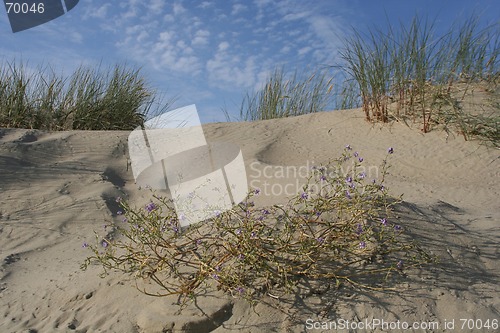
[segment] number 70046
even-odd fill
[[[34,3],[30,5],[31,4],[25,3],[18,3],[6,2],[5,5],[6,3],[7,14],[10,14],[11,12],[15,14],[20,14],[20,13],[24,14],[33,13],[44,13],[44,3]]]

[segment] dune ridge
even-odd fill
[[[132,203],[146,200],[148,193],[137,189],[128,162],[127,139],[129,131],[74,131],[54,132],[20,129],[0,129],[0,332],[198,332],[305,332],[307,319],[320,322],[342,319],[358,321],[377,319],[412,322],[435,321],[441,324],[437,332],[444,331],[444,322],[455,319],[455,326],[460,327],[460,318],[487,320],[500,319],[500,297],[498,291],[500,276],[498,239],[500,235],[500,150],[436,130],[425,134],[401,123],[375,124],[364,121],[360,110],[315,113],[296,117],[247,123],[219,123],[202,125],[207,140],[231,142],[241,146],[249,180],[255,180],[249,169],[270,166],[300,166],[310,161],[319,164],[338,156],[346,144],[353,146],[371,164],[378,166],[389,146],[395,149],[387,184],[393,196],[403,194],[404,203],[396,211],[400,220],[427,249],[440,258],[439,264],[412,271],[395,286],[397,291],[360,291],[353,288],[336,289],[319,286],[303,286],[299,292],[279,301],[271,297],[265,298],[253,310],[245,301],[233,299],[215,291],[179,313],[175,298],[151,298],[140,293],[126,277],[116,274],[100,279],[98,265],[81,272],[80,265],[88,254],[82,246],[85,241],[93,241],[94,230],[102,231],[106,223],[118,221],[116,196],[126,196]],[[271,197],[262,196],[256,204],[263,205],[285,201],[285,196]],[[284,184],[292,179],[274,179]]]

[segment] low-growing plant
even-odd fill
[[[388,281],[409,268],[429,262],[432,258],[413,240],[405,235],[405,227],[395,222],[391,215],[392,207],[401,201],[389,196],[384,180],[388,171],[387,156],[381,166],[381,179],[368,179],[363,171],[363,158],[348,145],[341,156],[324,165],[314,167],[303,190],[285,204],[262,208],[255,205],[252,199],[260,193],[258,189],[252,190],[247,199],[227,212],[214,211],[214,218],[181,229],[180,220],[184,218],[175,213],[171,200],[153,192],[152,199],[145,207],[135,208],[121,198],[117,199],[122,208],[123,221],[107,226],[115,231],[104,237],[96,233],[96,245],[83,244],[93,252],[82,265],[83,270],[93,263],[102,266],[104,275],[115,270],[132,275],[140,291],[153,296],[177,295],[184,300],[200,295],[209,287],[218,288],[234,296],[254,301],[264,293],[277,297],[282,293],[293,292],[301,281],[321,281],[338,287],[344,283],[364,288],[389,288]],[[353,163],[352,174],[346,176],[339,171],[344,163]],[[143,279],[154,282],[160,287],[142,283]],[[390,147],[388,156],[394,152]]]

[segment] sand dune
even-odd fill
[[[338,156],[347,143],[356,148],[369,164],[378,165],[390,146],[395,150],[387,184],[393,195],[403,194],[404,204],[397,209],[401,222],[430,252],[440,257],[440,263],[412,272],[396,286],[398,291],[369,291],[349,288],[335,290],[326,286],[310,287],[280,300],[266,298],[253,309],[244,301],[233,299],[217,292],[204,296],[180,313],[174,298],[152,298],[139,293],[132,282],[117,273],[101,279],[98,265],[81,272],[80,265],[89,253],[82,246],[84,241],[94,241],[94,229],[102,233],[105,224],[117,219],[115,196],[127,196],[131,202],[143,200],[147,194],[136,187],[128,162],[127,132],[82,131],[58,132],[0,128],[0,332],[303,332],[308,328],[307,323],[340,320],[362,321],[376,319],[392,322],[437,322],[440,326],[434,332],[449,332],[444,325],[454,321],[456,331],[461,331],[461,319],[500,320],[500,246],[500,151],[463,138],[436,131],[424,135],[417,129],[398,123],[386,125],[365,123],[358,111],[335,111],[284,119],[246,123],[220,123],[203,125],[207,140],[231,142],[241,146],[246,164],[249,182],[262,183],[255,171],[270,166],[300,166],[312,162],[319,164]],[[285,201],[285,195],[259,197],[261,205]],[[291,182],[292,178],[282,178],[274,182]],[[379,333],[380,327],[365,330]]]

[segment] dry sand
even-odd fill
[[[401,222],[426,249],[440,258],[440,264],[412,271],[395,286],[399,291],[371,291],[346,288],[336,290],[325,285],[302,290],[281,300],[266,298],[253,309],[244,301],[232,299],[215,292],[200,298],[197,303],[179,313],[175,298],[152,298],[139,293],[122,275],[113,274],[101,280],[101,269],[96,265],[83,272],[79,267],[89,252],[81,247],[84,241],[93,242],[95,229],[102,234],[103,225],[117,219],[115,196],[126,195],[133,202],[148,194],[137,189],[128,162],[127,139],[129,132],[98,132],[76,131],[52,133],[34,130],[0,129],[0,332],[305,332],[312,321],[327,322],[346,320],[420,323],[437,322],[440,328],[414,331],[444,332],[461,331],[462,319],[476,320],[474,325],[500,319],[500,172],[500,151],[438,131],[423,135],[419,130],[397,123],[390,125],[370,124],[361,119],[362,111],[326,112],[285,119],[247,123],[221,123],[204,125],[207,140],[232,142],[240,146],[244,154],[249,180],[257,184],[264,179],[255,180],[257,171],[270,166],[301,166],[314,161],[317,165],[337,156],[348,143],[361,153],[367,163],[378,166],[389,146],[395,149],[387,184],[393,195],[404,194],[405,203],[397,210]],[[284,202],[284,195],[271,198],[262,196],[260,204]],[[400,331],[375,327],[362,330],[367,332]],[[292,179],[273,179],[282,185]],[[453,321],[456,330],[444,328]],[[476,331],[493,332],[498,330],[484,328]]]

